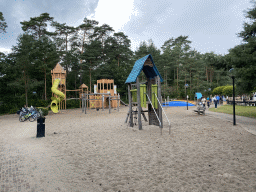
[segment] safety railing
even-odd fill
[[[162,105],[157,96],[156,93],[154,93],[156,98],[157,98],[157,100],[159,104],[162,109],[162,110],[164,113],[168,122],[169,126],[169,133],[170,135],[170,130],[171,126],[168,118],[162,106]]]
[[[147,95],[145,96],[147,96],[150,103],[152,107],[157,118],[159,122],[160,128],[161,126],[161,122],[156,112],[150,99],[147,93],[143,93]],[[161,129],[161,135],[162,133],[162,127]]]

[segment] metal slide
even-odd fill
[[[159,100],[156,94],[157,93],[154,93],[157,99],[159,104],[162,109],[162,110],[164,113],[167,119],[169,126],[169,135],[170,133],[170,128],[171,126],[167,116],[162,106],[162,105]]]

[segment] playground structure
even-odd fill
[[[64,100],[65,98],[65,97],[64,93],[60,91],[57,89],[60,82],[60,79],[55,79],[55,80],[51,89],[53,94],[59,97],[51,97],[52,102],[51,103],[51,109],[54,113],[58,113],[58,104]]]
[[[55,103],[57,106],[57,111],[55,107],[53,112],[56,111],[58,112],[58,110],[66,109],[66,70],[63,69],[59,63],[58,62],[53,70],[51,70],[52,80],[52,85],[54,85],[55,80],[59,79],[59,81],[57,85],[56,84],[56,89],[64,94],[65,98],[64,96],[65,99],[62,100],[57,103]],[[58,96],[52,90],[52,98],[57,98]]]
[[[92,95],[90,95],[90,99],[97,99],[90,102],[90,108],[105,108],[109,107],[109,103],[108,100],[109,96],[107,95],[106,94],[106,98],[102,104],[102,98],[104,95],[104,93],[110,93],[110,95],[112,98],[113,99],[118,97],[116,89],[116,85],[114,85],[114,80],[112,79],[100,79],[102,80],[97,80],[97,84],[94,85],[94,94]],[[110,103],[112,108],[117,108],[117,105],[118,101],[116,100],[112,100]],[[103,95],[101,95],[97,94],[99,93]]]
[[[148,55],[136,61],[131,72],[128,77],[125,83],[128,84],[129,111],[128,112],[127,117],[125,121],[127,124],[128,118],[129,120],[128,125],[133,128],[134,124],[134,117],[138,120],[138,124],[139,130],[142,130],[141,114],[146,122],[147,120],[144,112],[148,112],[149,125],[155,125],[159,126],[161,130],[161,135],[162,133],[163,123],[162,114],[163,111],[165,115],[169,124],[169,135],[170,133],[170,123],[163,109],[162,103],[161,90],[161,83],[163,80],[154,63],[151,55]],[[147,77],[147,81],[143,83],[139,83],[139,76],[142,70]],[[134,106],[138,106],[136,110],[132,110]],[[142,107],[145,108],[147,107],[148,110],[142,110]],[[131,84],[135,82],[137,84]]]
[[[111,108],[117,108],[119,112],[120,101],[121,102],[120,96],[121,95],[117,94],[116,85],[114,85],[114,80],[112,79],[100,79],[102,80],[97,80],[97,84],[94,85],[94,93],[89,93],[91,94],[85,93],[83,93],[82,100],[82,111],[86,113],[86,107],[85,102],[86,104],[89,100],[89,105],[86,105],[91,109],[93,108],[98,110],[102,108],[103,111],[105,108],[109,108],[109,113],[111,112]]]
[[[80,105],[80,109],[82,106],[81,99],[83,95],[83,93],[88,93],[88,86],[87,86],[84,84],[83,84],[78,88],[80,89],[72,90],[66,90],[66,69],[65,71],[61,65],[58,62],[52,71],[51,69],[52,81],[52,99],[51,108],[54,113],[57,113],[59,109],[60,110],[66,109],[66,101],[68,100],[66,97],[66,92],[69,91],[78,91],[79,93]],[[73,99],[77,99],[79,98],[75,98]]]

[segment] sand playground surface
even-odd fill
[[[161,136],[159,127],[149,124],[142,119],[143,130],[139,131],[137,126],[132,128],[124,123],[129,107],[121,107],[119,112],[113,109],[110,115],[107,110],[103,111],[88,110],[88,114],[83,114],[81,109],[66,110],[58,114],[49,114],[46,118],[45,126],[46,130],[45,137],[36,139],[37,122],[19,122],[17,114],[0,116],[0,191],[45,191],[49,192],[58,191],[102,191],[115,192],[142,191],[148,192],[155,191],[163,192],[178,191],[214,191],[218,192],[229,191],[256,191],[256,136],[247,132],[239,125],[233,127],[232,122],[209,115],[198,115],[191,110],[196,107],[191,107],[187,112],[186,107],[176,107],[164,108],[171,123],[171,135],[169,135],[168,124],[163,113],[164,127]]]

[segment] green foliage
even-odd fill
[[[226,86],[221,86],[214,88],[212,92],[213,95],[223,95],[223,91],[225,87]]]
[[[4,16],[3,18],[3,14],[4,13],[0,12],[0,33],[6,33],[6,28],[8,27],[6,22],[5,21]]]
[[[41,109],[43,113],[43,116],[47,116],[49,112],[49,109],[46,107],[37,107],[38,112],[40,109]]]
[[[231,97],[232,97],[233,91],[233,86],[225,86],[223,90],[223,95],[225,95]]]
[[[14,109],[10,109],[9,114],[16,114],[19,109],[17,108],[12,108]]]
[[[67,100],[66,103],[66,107],[67,109],[80,108],[80,100]]]

